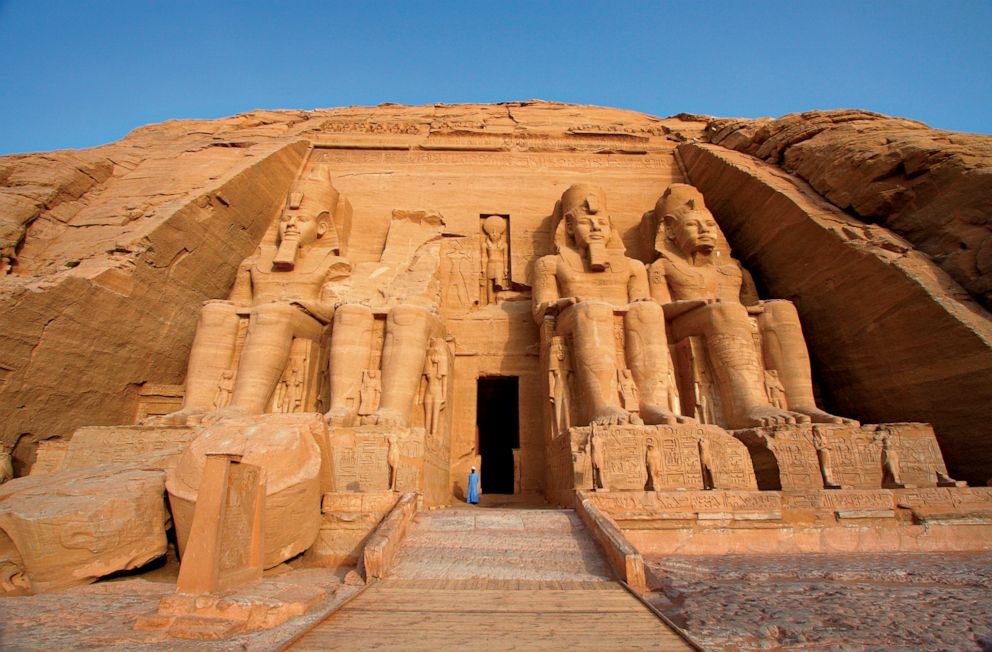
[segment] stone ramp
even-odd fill
[[[444,650],[477,645],[493,650],[525,649],[530,650],[692,650],[678,635],[612,578],[607,565],[575,512],[560,510],[484,509],[460,508],[418,514],[406,537],[392,572],[295,642],[291,649],[408,650]]]

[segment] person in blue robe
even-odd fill
[[[478,504],[480,492],[479,489],[479,476],[476,470],[476,467],[472,466],[468,479],[467,503],[474,504]]]

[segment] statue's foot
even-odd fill
[[[324,415],[328,425],[339,427],[346,427],[351,426],[354,422],[355,416],[351,410],[342,407],[338,407],[332,409]]]
[[[362,418],[363,425],[374,425],[401,428],[407,427],[407,418],[395,410],[384,408]]]
[[[211,425],[226,420],[238,419],[249,416],[249,412],[244,407],[230,405],[229,406],[209,412],[205,413],[199,421],[203,425]]]
[[[694,418],[676,414],[666,409],[656,406],[641,406],[639,414],[645,424],[652,425],[666,425],[689,424],[694,424],[698,423]]]
[[[794,412],[805,415],[814,423],[833,424],[858,427],[861,424],[855,420],[830,414],[816,407],[797,407],[790,410]]]
[[[607,426],[614,425],[643,425],[644,421],[637,415],[621,408],[613,406],[606,406],[598,411],[596,415],[591,419],[590,424],[595,425]]]
[[[808,424],[811,420],[809,416],[793,411],[788,411],[768,405],[757,405],[747,410],[738,421],[737,427],[741,428],[756,427],[766,427],[786,425]]]
[[[152,416],[146,417],[140,421],[139,425],[158,426],[183,426],[196,424],[206,410],[189,408],[184,408],[177,411],[164,415]]]

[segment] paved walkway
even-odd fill
[[[474,646],[489,650],[691,650],[675,633],[613,579],[595,544],[572,510],[458,508],[417,514],[390,576],[370,588],[296,642],[292,649],[405,650],[446,650]]]

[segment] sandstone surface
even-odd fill
[[[36,593],[55,591],[87,583],[115,572],[137,568],[166,553],[167,545],[166,534],[169,518],[163,497],[165,473],[159,470],[136,470],[120,466],[104,466],[17,479],[0,486],[0,523],[5,585],[11,584],[11,575],[24,575],[25,583],[13,580],[14,587],[27,588]]]

